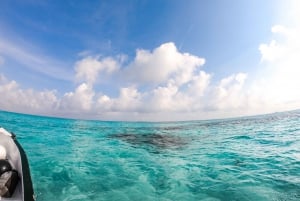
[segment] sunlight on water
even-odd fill
[[[35,192],[39,201],[70,200],[194,200],[208,200],[212,201],[223,200],[300,200],[300,112],[290,112],[256,117],[225,120],[181,122],[175,123],[137,123],[86,121],[39,117],[4,112],[0,112],[0,125],[16,134],[28,155]]]

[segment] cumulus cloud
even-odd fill
[[[180,53],[173,42],[163,44],[151,52],[147,50],[140,49],[136,51],[136,56],[133,62],[130,63],[127,67],[124,72],[128,79],[137,83],[146,83],[150,82],[155,83],[164,83],[167,81],[171,80],[179,85],[183,84],[189,81],[193,75],[196,69],[201,66],[205,63],[205,59],[192,55],[188,53]]]
[[[283,59],[286,60],[288,56],[289,57],[294,55],[294,56],[298,55],[299,51],[300,43],[298,39],[299,37],[299,30],[295,29],[288,28],[284,26],[280,25],[274,25],[271,30],[274,35],[275,33],[275,36],[281,36],[280,39],[274,39],[268,44],[264,43],[259,46],[259,49],[261,53],[262,57],[262,61],[272,62],[279,61]]]
[[[47,90],[43,91],[36,91],[32,89],[27,89],[25,90],[20,87],[17,82],[13,80],[11,81],[7,80],[4,75],[0,75],[0,103],[1,109],[11,111],[15,111],[27,113],[34,113],[49,114],[52,110],[56,110],[57,106],[58,100],[56,96],[56,92],[54,90],[50,91]]]
[[[108,112],[135,112],[140,110],[138,109],[143,106],[141,101],[142,97],[142,94],[134,87],[123,87],[125,88],[120,88],[119,95],[119,96],[114,98],[106,95],[99,95],[96,102],[95,103],[95,107],[99,113]]]
[[[94,57],[90,56],[87,57],[75,63],[76,78],[79,80],[83,80],[90,84],[94,84],[95,82],[98,78],[99,74],[104,74],[102,78],[107,75],[111,74],[114,72],[118,71],[120,67],[120,61],[110,57],[102,58],[99,56]]]
[[[300,41],[300,29],[296,28],[290,28],[279,25],[277,25],[272,28],[272,32],[274,33],[274,39],[269,43],[265,43],[260,45],[259,49],[261,53],[262,57],[262,62],[266,67],[268,75],[260,82],[264,84],[265,97],[266,95],[272,99],[277,100],[277,102],[281,102],[299,101],[300,97],[300,81],[299,77],[300,73]]]
[[[264,67],[264,71],[250,82],[248,73],[237,72],[212,83],[212,75],[202,69],[206,59],[190,54],[179,52],[174,43],[165,43],[151,51],[140,49],[136,51],[136,56],[125,65],[125,56],[108,57],[94,56],[86,56],[75,63],[75,77],[79,84],[74,90],[58,97],[55,91],[35,91],[31,89],[23,89],[14,81],[9,81],[1,74],[0,79],[0,97],[0,107],[5,110],[72,117],[126,120],[177,120],[218,118],[242,115],[247,115],[295,108],[300,107],[300,82],[298,78],[300,74],[300,62],[299,58],[300,52],[299,38],[300,34],[299,29],[292,29],[279,25],[272,27],[273,38],[270,42],[261,44],[259,48],[261,55],[261,63]],[[116,77],[118,81],[117,85],[118,93],[105,94],[101,89],[101,80],[105,80],[109,83],[115,82]]]
[[[211,75],[203,71],[200,71],[200,72],[192,77],[188,85],[188,87],[187,91],[190,96],[203,96],[208,87],[210,83]]]
[[[95,93],[92,88],[90,84],[82,83],[76,88],[74,92],[69,92],[65,94],[62,98],[59,105],[59,109],[65,112],[66,113],[71,113],[69,114],[75,113],[86,112],[91,110],[93,105],[93,98],[95,95]]]
[[[154,90],[150,92],[150,97],[148,101],[149,103],[148,108],[149,106],[148,110],[153,111],[171,111],[175,109],[179,110],[177,103],[181,102],[181,99],[179,99],[175,96],[179,93],[178,88],[177,86],[170,84],[166,85],[168,86],[158,87],[154,89]]]
[[[146,50],[137,50],[136,57],[128,65],[118,69],[117,72],[125,74],[127,84],[135,84],[129,88],[120,87],[120,93],[118,97],[112,97],[103,94],[97,97],[96,106],[107,112],[115,111],[120,115],[129,112],[133,112],[137,113],[139,118],[150,120],[173,119],[182,119],[187,118],[196,119],[218,117],[225,117],[279,111],[290,109],[295,109],[300,107],[300,82],[298,78],[300,71],[299,64],[300,47],[299,38],[300,34],[299,29],[293,29],[280,25],[274,25],[271,30],[273,37],[269,43],[264,43],[259,46],[259,50],[261,54],[261,65],[265,67],[259,77],[252,77],[250,82],[248,74],[239,72],[235,74],[227,76],[215,83],[211,82],[212,75],[199,68],[205,64],[205,59],[186,53],[182,53],[178,51],[174,43],[169,43],[163,44],[152,51]],[[148,84],[151,86],[144,90],[140,87]]]
[[[238,73],[225,78],[221,80],[217,86],[213,89],[212,94],[213,92],[212,100],[211,102],[213,103],[212,107],[214,107],[218,110],[230,110],[237,109],[241,107],[245,106],[244,95],[245,97],[245,92],[244,83],[247,77],[248,76],[244,73]]]

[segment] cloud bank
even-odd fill
[[[0,109],[11,111],[67,117],[112,120],[162,121],[200,119],[221,118],[279,111],[300,108],[300,82],[297,76],[300,75],[300,42],[300,31],[296,29],[290,29],[283,26],[277,25],[272,28],[273,38],[269,43],[263,43],[258,48],[261,54],[261,64],[265,67],[259,76],[250,81],[247,72],[238,72],[213,83],[212,79],[213,75],[204,71],[205,65],[205,59],[191,54],[178,51],[176,45],[172,42],[163,44],[153,50],[138,49],[132,61],[127,61],[127,57],[123,55],[118,55],[114,57],[87,56],[74,63],[75,75],[78,85],[74,90],[59,97],[55,90],[36,91],[32,89],[23,89],[15,81],[6,79],[4,75],[0,75]],[[117,95],[106,94],[100,90],[103,83],[114,85],[118,90]],[[276,38],[280,34],[280,40]]]

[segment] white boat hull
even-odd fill
[[[23,149],[16,139],[14,135],[10,133],[3,128],[0,128],[0,145],[4,147],[6,150],[7,154],[7,158],[11,165],[13,169],[17,171],[20,178],[16,188],[13,193],[12,197],[8,198],[0,197],[1,201],[35,201],[34,196],[32,184],[29,167],[27,158],[25,153]]]

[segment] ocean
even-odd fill
[[[99,201],[103,200],[116,201],[130,200],[143,201],[151,200],[166,201],[196,201],[200,200],[211,201],[270,201],[300,200],[300,111],[294,111],[253,117],[204,121],[169,122],[159,123],[133,122],[116,122],[77,120],[43,117],[4,112],[0,112],[0,126],[15,133],[26,152],[29,160],[35,193],[38,201]]]

